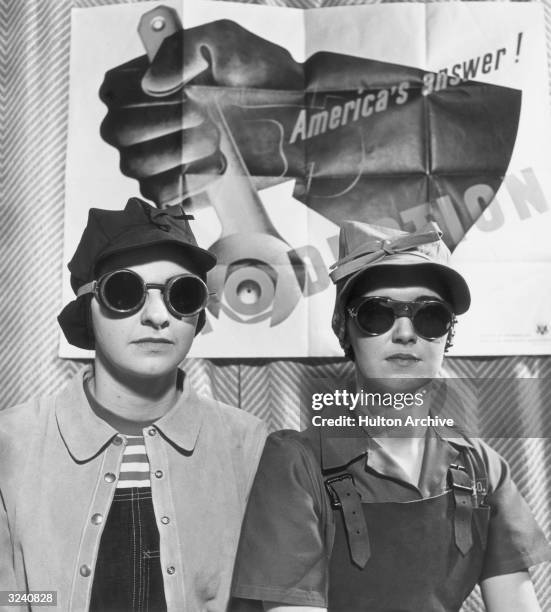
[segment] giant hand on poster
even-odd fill
[[[178,204],[195,214],[198,239],[216,253],[220,262],[208,281],[216,296],[209,306],[208,324],[197,344],[196,356],[251,357],[327,356],[340,353],[329,328],[333,294],[326,271],[334,260],[338,225],[347,218],[416,230],[432,219],[439,223],[459,265],[473,286],[473,310],[466,319],[455,354],[518,354],[520,337],[537,352],[547,352],[551,344],[541,332],[551,315],[547,293],[539,277],[532,285],[532,310],[544,307],[529,321],[534,330],[525,333],[524,292],[511,284],[527,281],[526,257],[532,273],[548,274],[549,254],[537,238],[549,229],[546,176],[541,170],[548,148],[542,135],[547,122],[545,57],[539,7],[519,5],[381,5],[304,11],[213,2],[145,4],[73,11],[70,138],[69,142],[66,253],[71,251],[71,234],[78,235],[90,205],[119,207],[138,190],[159,207]],[[85,141],[100,154],[89,163],[91,187],[83,202],[77,153]],[[76,108],[80,99],[95,110],[85,116]],[[495,281],[504,289],[496,302]]]

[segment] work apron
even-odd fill
[[[477,583],[482,569],[488,527],[490,508],[477,505],[471,477],[463,464],[452,464],[448,471],[448,491],[435,497],[403,503],[362,503],[351,476],[345,472],[324,481],[334,510],[336,528],[329,569],[328,610],[335,612],[456,612]]]

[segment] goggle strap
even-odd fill
[[[77,298],[89,293],[95,293],[97,282],[96,280],[95,280],[80,286],[77,292]]]

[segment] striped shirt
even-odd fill
[[[130,435],[126,434],[127,443],[124,450],[117,488],[144,487],[150,487],[150,467],[145,448],[144,439],[142,435]]]

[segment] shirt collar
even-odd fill
[[[450,380],[443,378],[432,380],[430,392],[434,394],[434,398],[430,413],[432,416],[436,412],[440,413],[443,406],[447,405],[454,414],[466,415],[467,411],[464,408],[462,399],[457,388],[453,384],[453,379]],[[464,433],[457,426],[453,427],[445,425],[436,425],[431,428],[432,432],[441,439],[461,449],[467,447],[473,449],[473,445]]]
[[[116,430],[94,413],[90,407],[84,391],[84,381],[93,375],[93,366],[87,366],[72,379],[63,392],[57,396],[55,406],[56,419],[61,436],[69,452],[77,462],[86,462],[99,453],[102,448],[117,434]]]
[[[359,457],[367,452],[370,441],[372,442],[367,434],[362,428],[356,427],[324,427],[319,428],[322,468],[324,471],[346,466]]]
[[[57,397],[55,407],[56,418],[61,436],[70,454],[79,462],[85,462],[97,455],[118,433],[115,429],[94,413],[89,404],[84,391],[84,382],[93,375],[93,366],[89,365],[76,375],[63,392]],[[164,437],[180,448],[190,452],[194,449],[202,425],[203,415],[200,404],[201,400],[191,388],[189,380],[186,375],[181,396],[174,406],[154,424]]]
[[[378,448],[377,443],[370,437],[368,432],[358,427],[319,427],[322,465],[323,471],[343,467],[370,451]],[[458,431],[448,426],[434,426],[429,428],[429,435],[433,435],[459,449],[466,448],[473,448],[472,443]]]
[[[163,435],[166,438],[180,448],[190,452],[194,450],[202,425],[204,411],[201,405],[202,401],[198,395],[192,390],[188,375],[185,375],[182,394],[179,399],[173,407],[162,417],[153,424]]]

